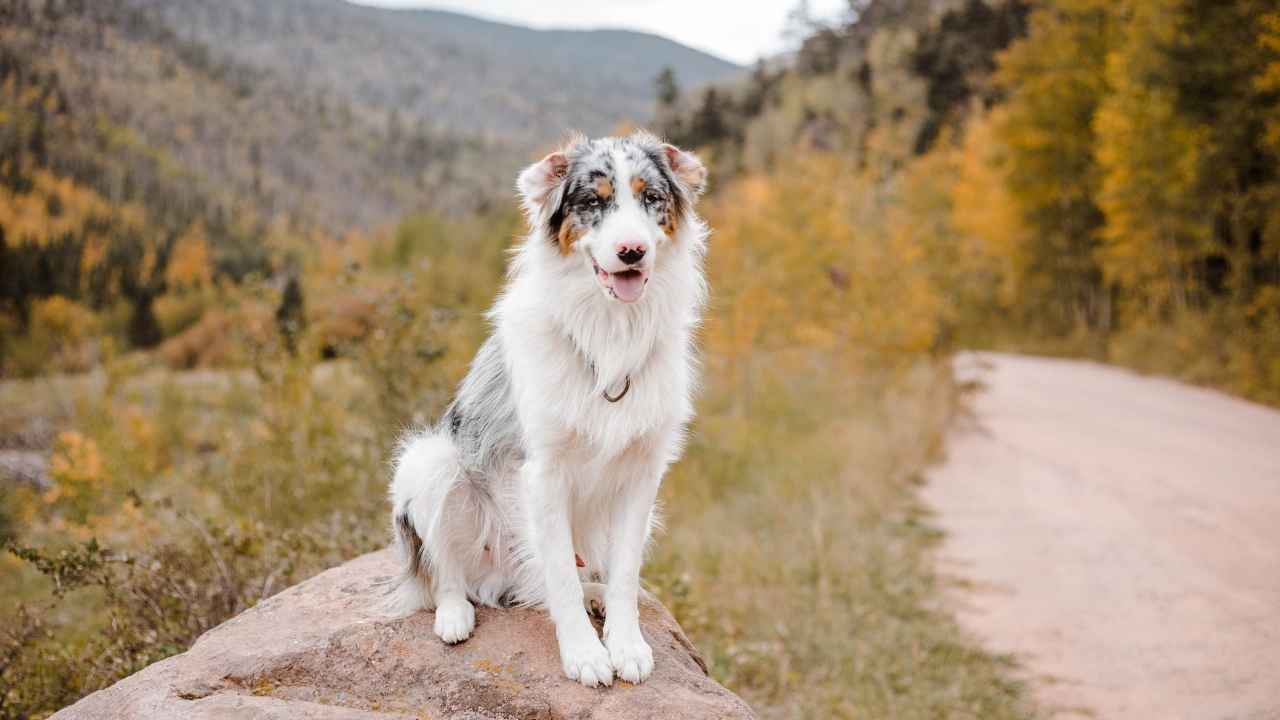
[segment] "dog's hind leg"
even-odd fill
[[[492,510],[485,496],[468,478],[459,461],[457,448],[448,436],[429,432],[413,436],[403,443],[397,455],[395,474],[391,488],[394,524],[405,567],[396,593],[399,610],[411,612],[421,607],[435,607],[434,631],[446,643],[455,643],[467,639],[474,628],[475,612],[468,598],[470,580],[481,575],[485,547],[493,533]]]
[[[475,627],[475,610],[468,598],[466,580],[463,569],[453,564],[445,564],[438,569],[434,591],[436,602],[435,618],[433,627],[436,634],[446,643],[453,644],[468,639]]]

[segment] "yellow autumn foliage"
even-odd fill
[[[165,271],[166,280],[172,290],[202,289],[212,285],[213,267],[207,236],[203,222],[197,221],[177,240]]]
[[[1204,146],[1209,140],[1207,130],[1189,122],[1176,106],[1177,99],[1170,88],[1146,80],[1159,70],[1163,49],[1177,42],[1180,31],[1175,11],[1184,0],[1148,0],[1132,4],[1130,21],[1124,25],[1124,37],[1107,56],[1105,75],[1111,90],[1099,108],[1093,125],[1097,136],[1096,155],[1103,179],[1097,202],[1105,216],[1099,258],[1106,280],[1122,288],[1140,288],[1156,310],[1169,301],[1186,308],[1185,293],[1193,281],[1188,266],[1207,253],[1212,220],[1196,193]]]
[[[100,450],[93,439],[75,431],[64,431],[58,435],[50,461],[49,470],[52,486],[41,496],[45,504],[63,510],[72,521],[83,522],[106,483],[105,467]]]
[[[89,369],[98,361],[102,343],[101,324],[93,311],[81,304],[60,295],[55,295],[33,302],[26,335],[6,337],[6,351],[11,368],[21,375],[33,375],[52,371],[63,372],[77,372]]]
[[[810,361],[814,351],[831,351],[848,360],[874,355],[881,358],[925,352],[935,345],[944,308],[932,275],[924,229],[910,213],[894,213],[878,194],[874,183],[836,156],[815,153],[798,155],[771,173],[752,175],[734,183],[712,202],[707,214],[714,229],[708,266],[714,300],[706,331],[709,353],[726,360],[742,382],[749,382],[750,364],[765,357],[793,368]]]
[[[998,288],[1001,305],[1012,305],[1023,292],[1021,283],[1028,275],[1032,260],[1027,228],[1010,193],[1008,159],[1005,147],[995,138],[995,130],[1004,120],[1003,109],[997,108],[989,115],[977,117],[970,124],[964,136],[956,165],[952,193],[953,204],[951,219],[962,240],[962,255],[971,258],[980,258],[987,262]]]
[[[16,192],[7,186],[0,190],[0,226],[5,227],[6,237],[18,243],[31,243],[42,247],[71,235],[84,232],[96,221],[100,222],[112,217],[115,211],[112,205],[91,189],[77,184],[69,178],[57,176],[43,168],[32,172],[33,186],[29,192]]]
[[[1267,14],[1262,20],[1262,31],[1259,35],[1259,44],[1266,54],[1269,60],[1264,71],[1255,81],[1258,89],[1264,92],[1280,93],[1280,11]],[[1267,121],[1267,140],[1272,152],[1280,153],[1280,116],[1272,115]]]

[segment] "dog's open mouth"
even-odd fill
[[[643,293],[648,280],[647,272],[639,269],[630,269],[611,273],[606,271],[593,261],[597,279],[613,298],[625,303],[631,303],[639,300]]]

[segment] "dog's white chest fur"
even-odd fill
[[[494,312],[498,333],[508,354],[507,359],[522,424],[529,442],[558,442],[567,433],[606,460],[643,436],[685,423],[690,417],[693,379],[692,331],[701,290],[693,267],[670,270],[673,274],[683,270],[690,278],[669,278],[662,283],[666,297],[653,297],[645,306],[612,307],[600,304],[592,287],[572,287],[565,306],[547,309],[544,298],[549,291],[542,278],[517,278]],[[583,285],[581,278],[561,279],[560,293],[565,291],[564,285]],[[677,258],[680,262],[693,263],[695,259]],[[671,279],[690,283],[686,288]]]

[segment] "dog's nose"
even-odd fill
[[[643,242],[623,242],[616,245],[618,259],[629,266],[640,262],[646,253],[647,249]]]

